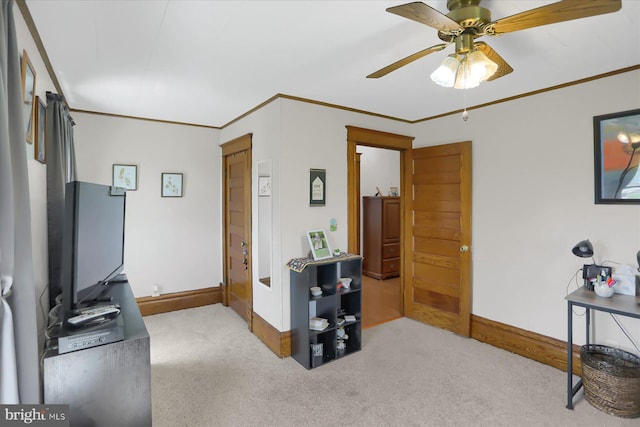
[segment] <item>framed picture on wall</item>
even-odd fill
[[[113,164],[113,171],[112,184],[114,187],[118,187],[123,188],[127,190],[133,191],[137,190],[137,165]]]
[[[310,200],[309,202],[310,206],[324,206],[326,202],[326,169],[310,169]]]
[[[45,105],[40,97],[36,96],[36,104],[35,127],[34,150],[34,156],[37,161],[43,164],[46,164],[46,146],[45,135],[46,113],[46,109]]]
[[[30,144],[33,142],[34,134],[34,117],[35,106],[36,74],[34,67],[31,63],[26,50],[23,50],[21,62],[21,78],[22,88],[23,110],[23,116],[25,124],[25,132],[26,142]]]
[[[161,197],[182,197],[183,189],[183,173],[161,173]]]
[[[332,257],[332,253],[327,239],[324,230],[312,230],[306,232],[311,252],[314,260],[320,260],[330,258]]]
[[[593,118],[594,130],[594,149],[595,204],[640,204],[640,109],[597,116]]]

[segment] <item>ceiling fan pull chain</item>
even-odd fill
[[[462,114],[462,118],[465,123],[468,119],[468,114],[466,106],[467,105],[467,91],[465,90],[463,90],[463,101],[464,109]]]

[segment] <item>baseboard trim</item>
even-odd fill
[[[280,332],[265,320],[254,312],[252,312],[253,320],[252,324],[253,328],[253,333],[274,353],[279,357],[283,358],[291,356],[291,331]]]
[[[557,339],[477,316],[472,314],[471,337],[477,340],[559,369],[567,372],[567,343]],[[581,376],[580,349],[579,345],[573,345],[573,373]]]
[[[567,343],[563,341],[478,316],[472,314],[471,338],[496,347],[559,369],[566,372],[567,368]],[[260,318],[260,322],[254,322],[254,333],[273,351],[281,357],[287,357],[291,355],[291,331],[283,332],[278,331],[265,321],[254,314],[254,319]],[[581,376],[580,346],[573,344],[573,373]],[[267,330],[272,329],[269,336],[264,338],[259,335],[258,330],[263,328]],[[279,341],[281,346],[286,346],[287,352],[277,352]],[[255,328],[261,322],[265,324]]]
[[[550,337],[478,316],[471,315],[471,338],[556,368],[565,371],[567,367],[567,343]],[[223,302],[223,296],[222,287],[211,287],[196,290],[167,294],[156,297],[141,297],[136,300],[142,315],[145,316]],[[291,331],[280,332],[256,313],[252,312],[252,319],[253,333],[279,358],[291,357]],[[581,376],[580,346],[573,345],[573,373]]]
[[[155,297],[151,296],[137,298],[136,301],[142,315],[144,316],[162,313],[213,304],[222,302],[222,295],[221,288],[217,287],[210,287],[201,289],[166,294]]]

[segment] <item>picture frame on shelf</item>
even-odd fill
[[[397,197],[399,196],[399,192],[398,187],[392,186],[389,191],[389,195],[393,197]]]
[[[310,169],[310,189],[309,202],[310,206],[324,206],[326,203],[326,169]]]
[[[21,62],[21,78],[22,88],[23,110],[23,114],[25,129],[25,139],[28,144],[32,144],[34,137],[34,118],[35,104],[36,78],[36,72],[25,49],[23,51]]]
[[[269,176],[259,176],[258,179],[258,196],[261,197],[266,197],[271,196],[271,177]]]
[[[161,173],[161,197],[183,197],[183,173]]]
[[[117,164],[113,164],[112,186],[117,187],[123,188],[129,191],[137,191],[137,165]]]
[[[39,162],[46,165],[46,141],[45,136],[46,114],[46,106],[40,97],[36,96],[36,107],[35,124],[34,131],[35,129],[34,148],[34,158]]]
[[[593,117],[594,135],[595,204],[640,204],[640,109],[626,111],[597,116]]]
[[[312,230],[306,232],[307,238],[309,244],[313,259],[316,260],[321,260],[331,258],[333,255],[327,238],[324,230],[318,229],[320,230]]]

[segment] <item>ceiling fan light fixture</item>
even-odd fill
[[[454,83],[456,79],[457,71],[459,63],[455,55],[451,55],[447,56],[440,66],[430,75],[431,79],[437,84],[444,87],[453,87]]]
[[[498,70],[498,65],[487,57],[484,53],[477,49],[475,49],[469,53],[461,55],[454,54],[447,56],[440,66],[431,74],[431,79],[437,84],[448,88],[453,87],[457,89],[468,89],[476,87],[482,82],[491,77]]]
[[[467,55],[466,60],[469,66],[470,73],[473,79],[480,82],[485,81],[493,75],[498,70],[498,65],[487,57],[484,53],[477,49]]]
[[[470,64],[468,60],[467,55],[461,57],[460,63],[457,70],[456,79],[453,87],[456,89],[469,89],[477,87],[482,82],[472,72]]]

